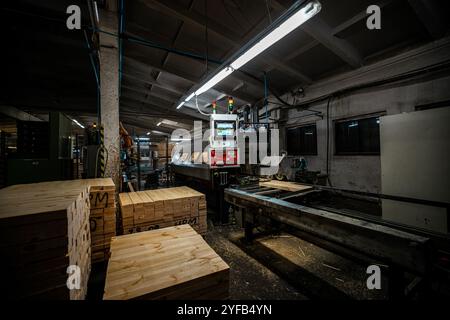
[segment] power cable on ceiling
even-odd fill
[[[210,116],[211,114],[204,113],[199,107],[198,102],[198,98],[196,94],[195,96],[195,101],[196,107],[200,114],[207,116]]]
[[[269,1],[271,0],[265,0],[267,10],[269,21],[270,24],[272,24],[273,20],[272,22],[272,17],[271,15]]]

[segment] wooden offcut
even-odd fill
[[[139,192],[123,193],[119,195],[119,199],[121,211],[122,225],[124,234],[128,234],[145,231],[158,229],[185,224],[189,224],[199,233],[203,235],[207,232],[207,209],[205,195],[187,187],[176,187],[178,188],[159,189]]]
[[[185,299],[189,300],[202,299],[227,299],[229,294],[229,267],[209,246],[199,234],[188,225],[183,225],[163,229],[116,237],[111,240],[111,256],[108,265],[104,294],[104,300],[128,300],[132,299],[163,300]]]
[[[261,182],[258,184],[262,187],[264,187],[282,190],[284,191],[295,192],[303,191],[312,190],[312,187],[292,182],[282,181],[273,180],[271,181]]]

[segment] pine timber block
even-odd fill
[[[119,300],[142,299],[150,300],[159,299],[228,299],[229,285],[229,266],[215,253],[198,233],[189,224],[162,229],[115,237],[111,241],[111,256],[108,265],[104,294],[104,300]]]

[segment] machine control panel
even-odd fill
[[[210,167],[239,167],[239,159],[238,136],[237,132],[238,124],[238,116],[235,114],[213,114],[211,117],[210,129],[211,127],[210,140],[209,163]]]

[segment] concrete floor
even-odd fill
[[[236,226],[215,226],[210,223],[208,232],[205,238],[208,243],[230,266],[230,300],[297,300],[320,299],[386,299],[385,280],[380,291],[369,291],[366,286],[366,266],[356,264],[291,235],[287,234],[272,235],[258,238],[250,245],[241,241],[243,230]],[[88,300],[97,300],[102,299],[106,268],[106,264],[98,264],[93,266],[89,285]]]
[[[235,226],[218,227],[210,226],[205,239],[210,245],[230,266],[230,299],[254,299],[259,300],[270,299],[281,300],[334,299],[344,300],[349,299],[375,300],[387,298],[387,286],[386,279],[382,278],[382,290],[368,290],[366,284],[367,276],[366,271],[367,267],[343,258],[296,237],[285,233],[274,235],[259,237],[250,245],[242,242],[243,231]]]

